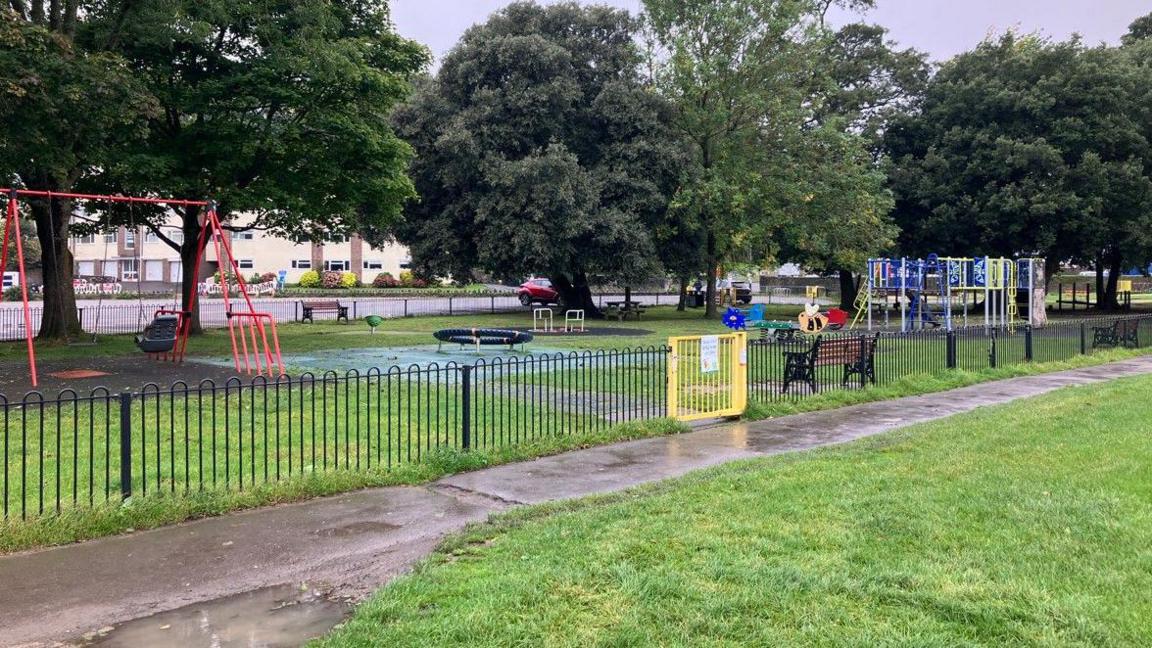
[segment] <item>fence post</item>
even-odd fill
[[[352,319],[354,320],[358,319],[357,306],[357,300],[353,300],[352,305],[352,314],[353,312]]]
[[[449,316],[453,315],[453,300],[452,295],[448,296],[448,312]]]
[[[78,310],[78,318],[80,330],[83,331],[84,329],[84,307],[80,307],[76,310]]]
[[[121,392],[119,396],[120,408],[120,486],[122,499],[127,500],[132,494],[132,476],[131,471],[132,453],[131,442],[132,434],[131,420],[133,395],[129,392]]]
[[[1080,355],[1086,355],[1087,353],[1086,329],[1085,325],[1082,321],[1080,324]]]
[[[490,297],[491,307],[490,309],[493,314],[496,312],[495,305],[495,296],[493,295],[491,296]]]
[[[997,364],[997,330],[992,328],[989,351],[989,364],[990,368],[996,368]]]
[[[403,316],[406,317],[408,316],[408,299],[404,297],[403,302]]]
[[[461,375],[461,406],[462,410],[461,419],[461,426],[462,448],[469,451],[471,445],[471,376],[472,366],[465,364],[460,367]]]
[[[1033,330],[1030,324],[1025,326],[1024,332],[1025,334],[1025,360],[1029,362],[1033,361],[1034,357],[1033,342]]]
[[[294,321],[299,321],[299,307],[300,301],[293,301],[293,317]]]
[[[946,368],[951,369],[957,369],[957,341],[955,331],[949,330],[946,334]]]

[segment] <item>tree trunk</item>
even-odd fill
[[[37,230],[36,234],[42,250],[41,259],[43,294],[43,309],[38,338],[44,340],[65,340],[82,334],[77,312],[73,283],[73,256],[68,248],[71,201],[62,199],[43,201],[38,199],[31,202],[31,208]],[[64,187],[59,191],[69,191],[71,187]]]
[[[1098,304],[1102,310],[1111,311],[1118,310],[1120,307],[1117,288],[1120,275],[1122,271],[1121,265],[1122,257],[1119,250],[1111,250],[1107,256],[1108,271],[1108,275],[1104,285],[1104,291],[1098,293]]]
[[[706,236],[705,254],[706,276],[705,312],[704,317],[707,319],[715,319],[717,315],[716,292],[716,270],[718,263],[715,234],[709,231]]]
[[[678,294],[679,296],[676,310],[679,312],[685,312],[687,303],[688,277],[681,277],[679,280],[679,289]]]
[[[582,272],[575,272],[570,280],[567,273],[558,273],[551,277],[553,288],[558,292],[561,305],[566,309],[584,309],[586,319],[602,319],[604,315],[593,300],[590,288],[587,281],[587,275]]]
[[[861,283],[859,278],[849,270],[840,269],[838,271],[840,294],[840,308],[851,313],[854,309],[856,299],[858,295]]]
[[[627,285],[624,288],[624,300],[626,304],[632,302],[631,293],[631,287]]]
[[[1101,299],[1105,291],[1105,286],[1103,274],[1105,266],[1103,256],[1101,253],[1095,260],[1095,280],[1096,302],[1095,306],[1097,309],[1104,310],[1104,303]]]
[[[184,208],[182,225],[183,239],[180,249],[181,267],[182,271],[181,282],[181,310],[190,311],[190,304],[195,296],[199,279],[197,275],[196,261],[200,251],[198,247],[201,228],[200,219],[200,209],[196,206],[188,206]],[[203,330],[199,315],[200,311],[199,299],[195,299],[196,303],[189,316],[190,332],[194,334],[200,334]],[[205,239],[206,246],[209,241]]]

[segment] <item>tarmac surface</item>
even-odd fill
[[[297,645],[339,623],[348,607],[333,602],[356,601],[428,555],[445,535],[509,507],[614,491],[730,461],[837,444],[966,411],[1050,392],[1056,389],[1152,372],[1152,356],[1093,367],[981,384],[951,391],[760,421],[716,425],[680,435],[619,443],[447,477],[426,486],[375,489],[201,520],[145,532],[0,557],[0,646],[98,645],[199,646]]]

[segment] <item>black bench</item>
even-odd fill
[[[1092,327],[1093,333],[1092,349],[1103,347],[1112,348],[1120,346],[1136,349],[1139,345],[1138,335],[1139,321],[1134,319],[1118,319],[1109,326],[1099,327]]]
[[[337,321],[349,322],[348,311],[348,307],[340,304],[338,300],[313,300],[309,301],[301,301],[301,322],[314,322],[314,312],[335,312]]]
[[[786,359],[783,384],[781,393],[786,393],[793,382],[802,382],[809,385],[814,394],[818,391],[816,368],[820,366],[843,365],[842,386],[846,386],[852,376],[859,376],[859,383],[862,388],[868,382],[875,384],[874,356],[879,334],[869,337],[848,337],[825,340],[820,335],[807,351],[784,352]]]

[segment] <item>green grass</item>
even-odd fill
[[[380,466],[369,469],[305,473],[294,478],[258,485],[242,492],[221,490],[162,492],[143,497],[133,497],[122,505],[118,502],[99,505],[91,509],[67,509],[60,515],[22,521],[18,518],[0,521],[0,554],[32,548],[65,543],[156,527],[237,510],[300,500],[370,487],[426,483],[446,475],[598,445],[634,439],[681,433],[688,429],[682,424],[666,418],[600,427],[576,434],[526,439],[512,445],[466,452],[448,447],[425,451],[419,461],[403,462],[390,468]]]
[[[989,408],[837,447],[738,463],[614,495],[516,510],[449,540],[414,573],[383,589],[319,646],[504,645],[595,646],[621,645],[784,646],[1145,645],[1152,634],[1152,471],[1152,449],[1144,422],[1152,415],[1152,376],[1074,388],[1009,405]]]

